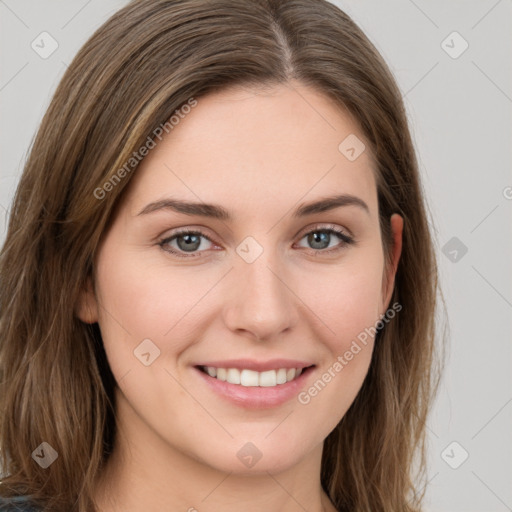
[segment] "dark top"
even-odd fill
[[[29,501],[30,496],[17,496],[9,498],[0,497],[0,512],[40,512],[41,509],[34,504]]]

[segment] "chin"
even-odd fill
[[[240,475],[264,475],[268,473],[276,473],[284,471],[299,463],[306,455],[303,443],[290,443],[290,446],[285,446],[279,442],[271,442],[262,435],[261,440],[245,441],[231,440],[223,446],[219,446],[215,449],[208,448],[206,453],[196,453],[195,458],[200,462],[218,471]],[[299,452],[297,446],[303,447]]]

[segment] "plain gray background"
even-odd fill
[[[447,303],[450,336],[446,370],[435,407],[428,423],[430,462],[426,512],[512,512],[512,419],[511,350],[512,286],[511,271],[512,225],[511,122],[512,100],[512,0],[434,0],[342,0],[333,2],[352,16],[385,57],[403,92],[418,153],[424,186],[433,221],[443,288]],[[123,0],[0,0],[0,158],[0,244],[5,238],[7,212],[33,136],[61,76],[80,47],[110,15],[128,2]],[[30,45],[41,40],[41,32],[48,32],[59,46],[48,58],[42,58]],[[51,39],[45,39],[45,50],[51,49]]]

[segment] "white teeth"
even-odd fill
[[[282,368],[278,370],[276,376],[276,380],[277,384],[282,384],[286,383],[287,379],[286,375],[287,373],[286,369]]]
[[[261,372],[245,369],[240,370],[235,368],[217,368],[209,366],[203,368],[209,376],[232,384],[236,384],[248,387],[274,387],[291,381],[300,376],[302,372],[302,368],[291,368],[289,369],[283,368]]]
[[[248,387],[254,387],[259,385],[259,381],[258,372],[250,370],[244,369],[241,373],[241,385]]]
[[[287,370],[287,372],[286,377],[287,381],[293,380],[294,379],[296,375],[296,371],[295,368],[291,368]]]
[[[240,384],[240,371],[237,369],[231,368],[227,370],[227,376],[226,381],[233,384]]]
[[[270,371],[265,371],[260,373],[259,376],[259,386],[264,387],[272,387],[277,385],[276,371],[274,370],[268,370]]]

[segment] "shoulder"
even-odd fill
[[[29,496],[17,496],[13,497],[5,498],[0,496],[0,512],[40,512],[41,509],[31,502]]]

